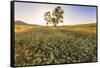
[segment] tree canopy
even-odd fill
[[[49,23],[54,25],[56,27],[58,23],[63,23],[63,18],[64,20],[63,13],[64,15],[64,10],[61,10],[63,9],[59,6],[55,8],[52,12],[52,13],[49,11],[44,13],[44,19],[46,22],[48,26]]]

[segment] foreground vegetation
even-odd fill
[[[37,27],[36,25],[36,28],[33,28],[29,30],[22,32],[16,32],[15,37],[15,66],[19,66],[32,65],[36,65],[53,64],[67,63],[82,62],[92,62],[97,60],[96,55],[97,55],[96,44],[96,33],[94,32],[88,32],[90,31],[86,32],[82,31],[70,30],[66,27],[62,28],[62,27],[57,28],[59,27],[50,28],[52,27]]]

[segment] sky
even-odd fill
[[[60,25],[69,25],[80,24],[95,23],[96,23],[96,7],[82,6],[68,5],[63,5],[51,4],[47,4],[33,3],[19,2],[15,2],[15,21],[19,20],[29,24],[45,25],[46,25],[46,21],[44,19],[44,13],[48,11],[52,12],[54,9],[55,8],[58,6],[60,6],[64,11],[64,15],[63,13],[64,19],[64,23],[57,24]]]

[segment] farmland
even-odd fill
[[[53,64],[69,63],[82,62],[90,62],[97,61],[97,56],[96,58],[97,52],[96,48],[97,50],[96,43],[97,43],[96,38],[96,25],[94,24],[87,24],[83,25],[67,26],[59,26],[55,27],[49,26],[24,26],[23,24],[23,27],[19,25],[18,24],[15,28],[15,60],[15,66],[35,65]]]

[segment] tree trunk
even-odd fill
[[[48,22],[46,23],[47,25],[48,27]]]
[[[58,26],[56,25],[58,24],[54,24],[54,27]]]

